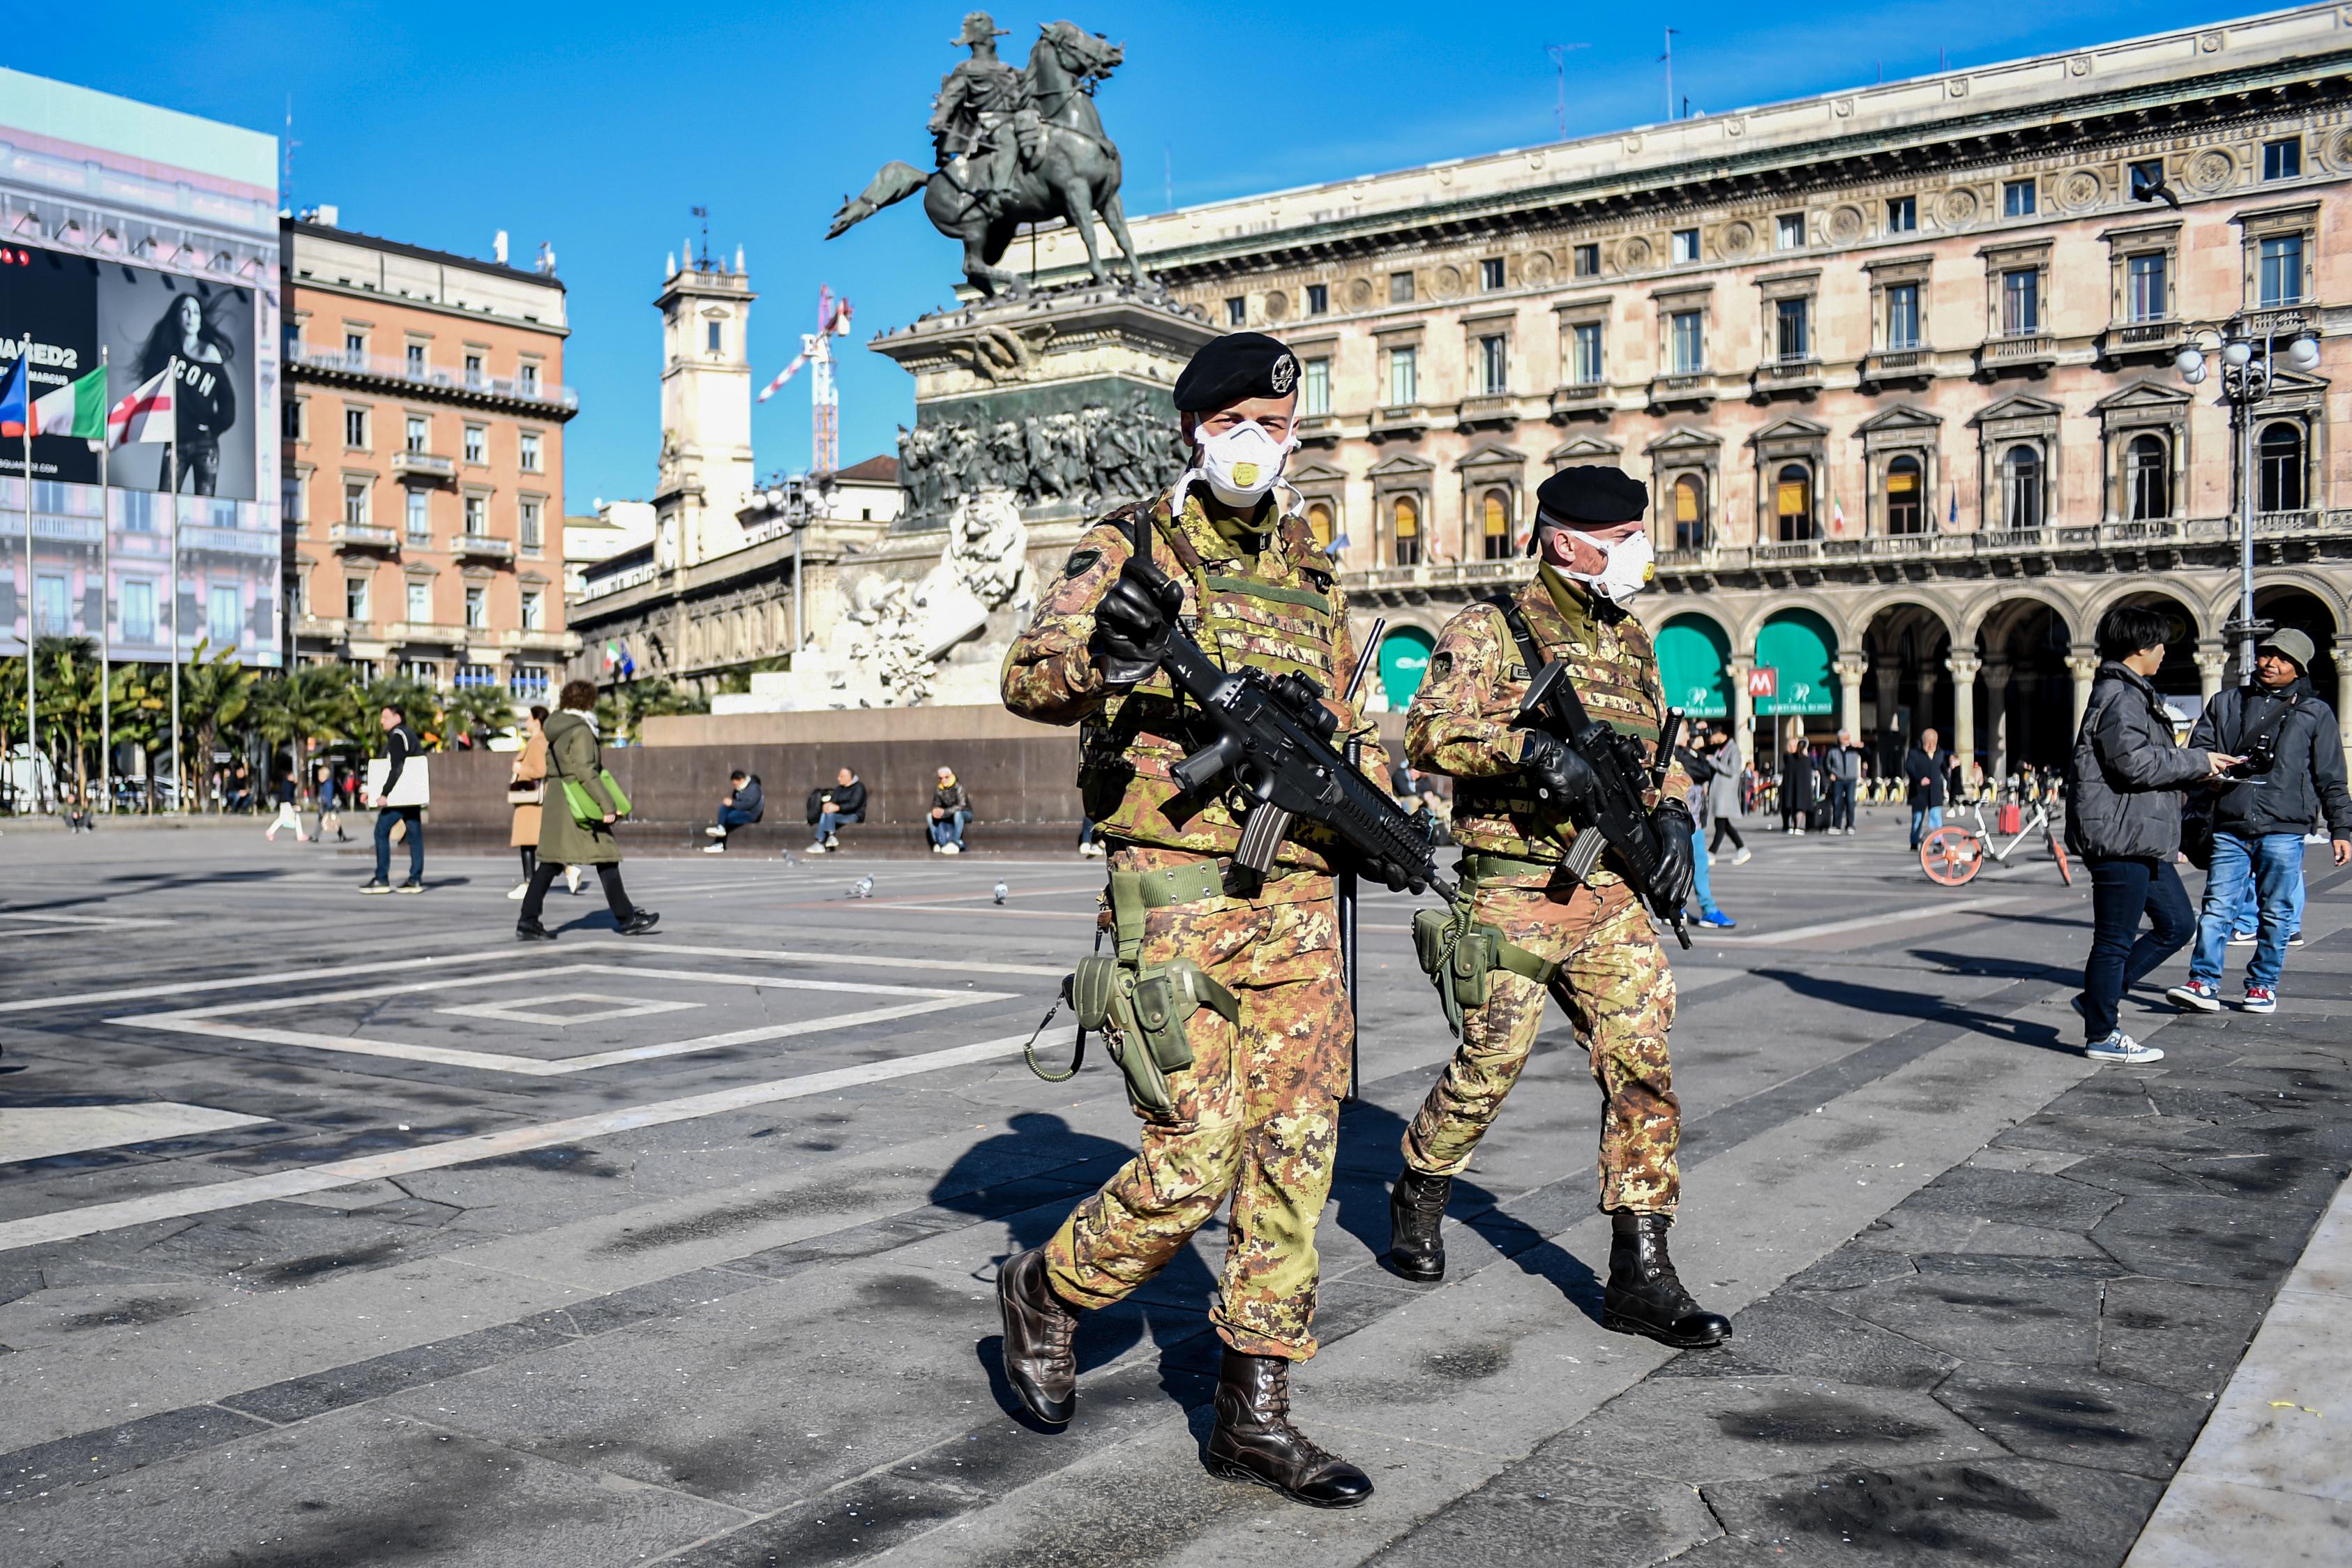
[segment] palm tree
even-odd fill
[[[71,769],[77,798],[87,804],[89,747],[98,724],[102,695],[101,672],[96,642],[89,637],[45,637],[37,640],[37,657],[39,674],[39,715],[46,742],[40,749],[55,763],[60,740],[70,747]]]
[[[369,681],[359,693],[361,732],[374,738],[382,709],[394,708],[423,737],[439,732],[443,724],[440,698],[431,686],[408,677],[384,677]]]
[[[306,784],[311,773],[312,742],[346,740],[362,731],[353,693],[357,685],[348,666],[318,664],[299,667],[277,679],[263,681],[256,690],[250,716],[255,732],[272,746],[289,745],[298,784]]]
[[[651,677],[625,684],[598,698],[597,717],[601,730],[635,744],[644,718],[709,712],[709,700],[680,689],[666,678]]]
[[[162,664],[115,663],[109,679],[114,742],[139,746],[146,759],[146,810],[152,815],[155,805],[153,765],[156,752],[167,731],[169,700],[169,669]]]
[[[502,688],[488,685],[456,687],[444,700],[444,720],[447,742],[454,743],[460,735],[474,736],[476,743],[514,726],[516,709],[513,700]]]
[[[234,647],[208,657],[209,640],[199,638],[181,679],[181,726],[184,749],[193,745],[200,807],[210,807],[209,780],[211,752],[223,730],[236,724],[252,701],[255,674],[241,663]],[[174,783],[184,792],[184,779]]]
[[[25,661],[21,656],[0,659],[0,795],[11,797],[0,802],[12,811],[17,805],[13,797],[12,740],[23,734],[25,701]]]

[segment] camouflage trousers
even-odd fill
[[[1498,928],[1510,942],[1561,966],[1554,985],[1588,1054],[1603,1100],[1598,1165],[1601,1209],[1672,1214],[1678,1199],[1679,1105],[1673,1089],[1667,1037],[1676,1005],[1674,975],[1639,904],[1621,883],[1597,890],[1579,886],[1563,898],[1543,888],[1486,886],[1475,893],[1475,919]],[[1402,1143],[1407,1165],[1426,1173],[1454,1175],[1465,1169],[1528,1058],[1544,1017],[1549,994],[1531,980],[1499,970],[1492,975],[1487,1004],[1465,1016],[1463,1041],[1412,1122]]]
[[[1050,1283],[1068,1301],[1095,1308],[1118,1300],[1159,1273],[1231,1197],[1227,1247],[1212,1323],[1227,1344],[1245,1353],[1303,1361],[1318,1349],[1311,1330],[1320,1269],[1314,1234],[1330,1189],[1351,1019],[1339,959],[1331,879],[1301,874],[1274,879],[1253,900],[1218,896],[1149,911],[1139,961],[1145,967],[1189,957],[1237,997],[1238,1025],[1203,1007],[1186,1028],[1194,1065],[1168,1076],[1176,1108],[1171,1120],[1143,1119],[1139,1153],[1071,1215],[1045,1248]],[[1112,868],[1197,864],[1200,857],[1127,848],[1112,859]]]

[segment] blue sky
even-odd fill
[[[841,369],[843,460],[887,450],[912,411],[911,380],[863,341],[950,300],[957,253],[908,202],[828,244],[821,237],[832,210],[888,159],[926,160],[922,124],[965,5],[711,5],[250,4],[33,9],[15,27],[7,65],[273,132],[293,100],[293,202],[337,204],[347,227],[486,257],[495,230],[509,230],[519,259],[549,240],[571,294],[567,375],[583,397],[568,442],[567,507],[649,493],[658,441],[656,294],[663,264],[709,206],[713,249],[744,247],[760,300],[753,315],[754,367],[762,381],[794,353],[823,281],[854,300],[857,328]],[[1556,82],[1546,43],[1589,43],[1568,57],[1567,123],[1571,136],[1656,120],[1665,113],[1661,28],[1675,26],[1675,91],[1706,112],[2031,54],[2244,15],[2242,7],[2179,0],[2048,0],[2016,7],[1964,0],[1788,5],[1666,4],[1636,19],[1494,0],[1479,6],[1300,4],[1246,7],[1056,0],[1052,6],[998,9],[1010,58],[1023,59],[1039,22],[1066,17],[1126,44],[1128,61],[1097,99],[1126,161],[1130,211],[1212,200],[1553,139]],[[807,398],[799,382],[754,415],[762,470],[803,467],[809,445]]]

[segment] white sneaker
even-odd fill
[[[581,891],[582,880],[582,872],[579,867],[572,866],[565,868],[565,880],[568,892],[577,896]]]
[[[709,844],[703,847],[702,852],[706,854],[721,854],[725,852],[726,846],[723,841]]]
[[[827,852],[826,846],[821,842],[811,844],[807,852],[813,855],[821,855]]]
[[[960,855],[962,851],[961,845],[951,842],[939,846],[940,852],[949,855]]]
[[[1742,845],[1737,851],[1733,857],[1731,862],[1734,866],[1743,865],[1748,862],[1752,858],[1752,851],[1748,847]]]
[[[2161,1049],[2142,1045],[2118,1029],[2103,1040],[2088,1044],[2084,1048],[2084,1055],[2095,1061],[2137,1065],[2151,1063],[2162,1059],[2164,1053]]]
[[[2229,937],[2227,946],[2252,946],[2258,943],[2259,932],[2233,932]]]
[[[506,895],[509,900],[519,901],[524,899],[527,895],[530,884],[526,881],[518,885]]]
[[[945,852],[945,846],[935,841],[930,847],[930,852],[936,855]]]
[[[1107,853],[1103,846],[1097,841],[1091,841],[1080,846],[1078,852],[1083,858],[1103,858]]]
[[[705,826],[704,831],[707,837],[724,839],[728,829],[713,825]]]

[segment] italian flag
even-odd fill
[[[106,427],[105,370],[102,366],[72,382],[29,401],[22,427],[6,430],[8,435],[73,437],[93,439],[104,435]],[[12,418],[7,424],[15,427],[18,423]]]
[[[147,381],[107,412],[104,422],[106,437],[110,447],[137,443],[171,442],[175,439],[173,366],[167,368]]]

